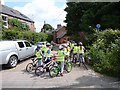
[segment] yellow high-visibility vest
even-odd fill
[[[37,59],[38,58],[42,58],[42,55],[40,54],[40,50],[36,52]]]
[[[73,53],[77,53],[78,51],[78,47],[76,46],[74,46]]]
[[[70,47],[68,47],[64,49],[66,55],[69,55],[70,53]]]
[[[84,54],[84,47],[83,46],[79,47],[81,46],[78,46],[78,53],[80,53]]]
[[[64,58],[65,54],[63,50],[59,50],[57,54],[57,61],[62,62],[64,62]]]

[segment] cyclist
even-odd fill
[[[46,52],[45,57],[45,63],[48,63],[51,59],[51,51],[52,47],[50,43],[47,43],[46,46],[47,46],[45,50],[45,54]],[[49,71],[49,68],[46,68],[46,71]]]
[[[64,47],[64,51],[66,55],[65,54],[65,59],[68,58],[69,60],[70,53],[70,49],[69,45],[65,44]]]
[[[56,56],[57,61],[60,65],[61,66],[60,75],[63,76],[64,65],[64,61],[65,53],[63,49],[64,49],[62,45],[61,46],[60,44],[59,49]]]
[[[47,48],[45,44],[42,44],[42,50],[44,57],[46,56]]]
[[[82,61],[80,62],[85,63],[84,56],[84,51],[85,49],[82,43],[83,42],[79,42],[78,55],[79,53],[79,62],[80,60]],[[83,60],[81,60],[81,59],[82,59]]]
[[[38,62],[38,66],[42,65],[43,64],[42,60],[44,56],[42,52],[42,51],[41,47],[37,47],[36,57],[37,57]]]
[[[74,59],[75,57],[76,54],[77,56],[78,50],[77,43],[75,43],[73,49],[73,62],[77,63],[75,62],[78,61]]]

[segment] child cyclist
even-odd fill
[[[70,60],[70,48],[68,44],[64,44],[63,46],[64,46],[65,58],[65,60]]]
[[[82,58],[81,62],[84,63],[85,63],[84,56],[84,51],[85,49],[82,43],[83,42],[79,42],[78,51],[79,57],[79,61],[81,57]]]
[[[44,57],[44,55],[43,55],[41,47],[37,47],[36,57],[37,57],[38,62],[38,66],[42,65],[44,63],[42,61]]]
[[[60,44],[59,49],[56,56],[57,60],[57,61],[60,65],[61,69],[60,70],[60,75],[63,76],[64,66],[64,61],[65,53],[63,49],[64,49],[62,45],[61,46]]]

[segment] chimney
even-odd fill
[[[57,24],[57,28],[58,30],[61,26],[61,24]]]

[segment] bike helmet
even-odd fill
[[[63,49],[63,46],[61,45],[60,44],[59,49]]]
[[[51,44],[49,43],[47,43],[46,46],[51,46]]]
[[[82,42],[79,42],[79,45],[83,45]]]
[[[66,44],[62,45],[66,48],[68,45]]]
[[[74,43],[74,46],[77,46],[77,43]]]

